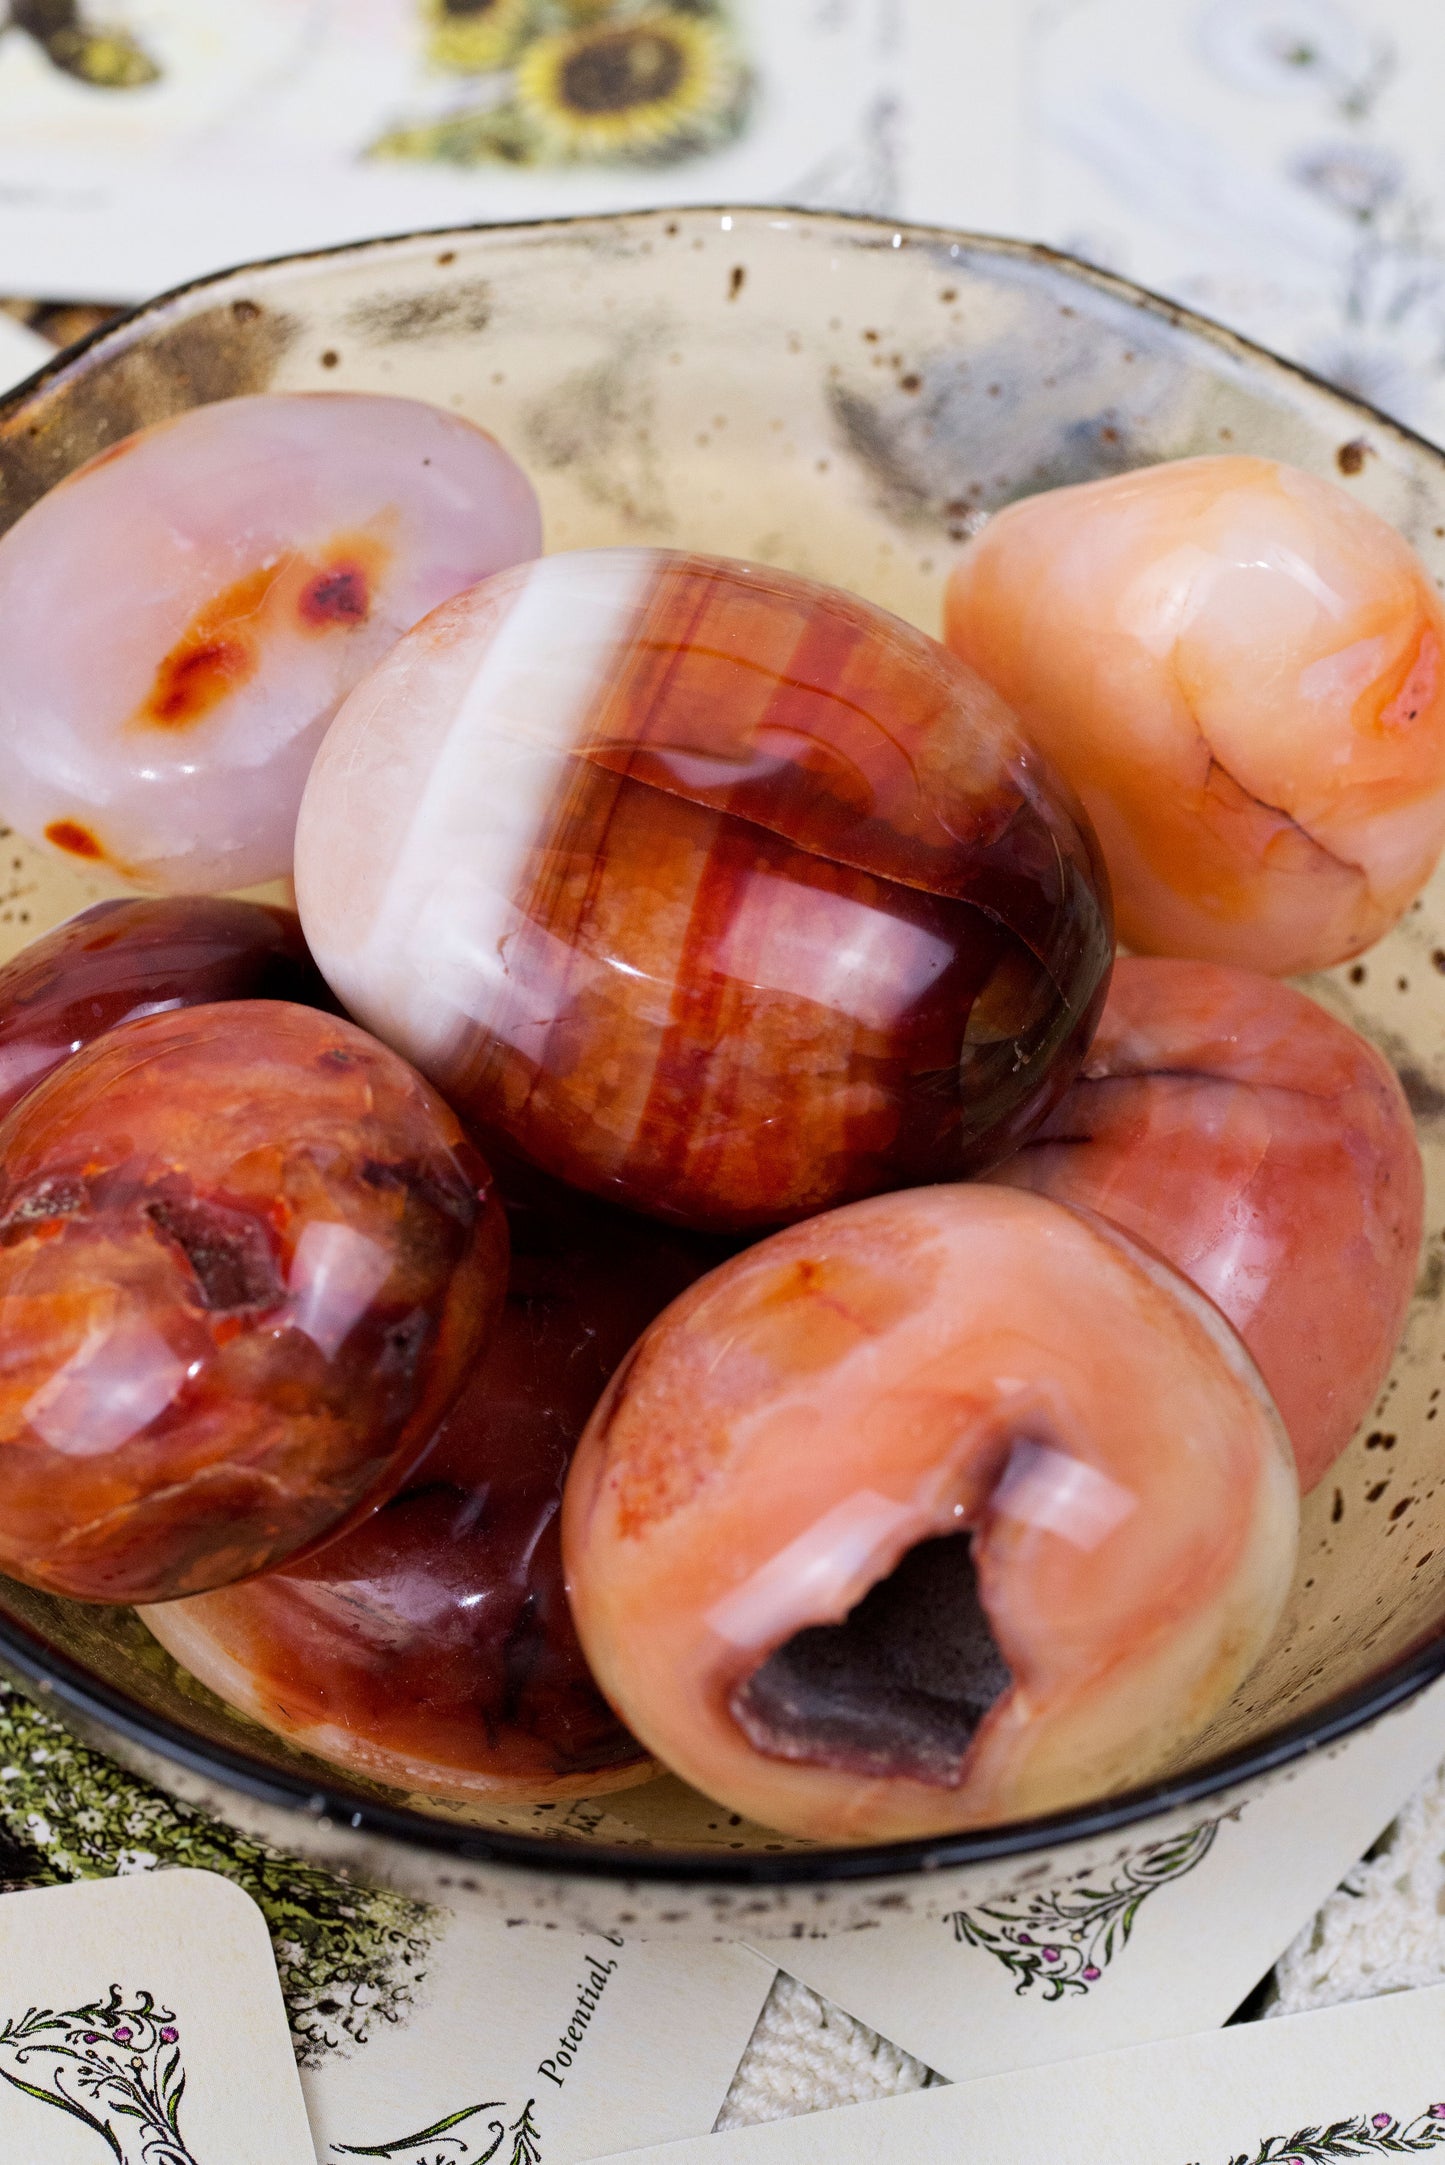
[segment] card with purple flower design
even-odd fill
[[[23,1891],[0,1897],[0,2158],[7,2165],[242,2165],[313,2165],[314,2153],[268,1930],[257,1904],[231,1882],[207,1871],[174,1870]]]
[[[1040,2065],[1223,2024],[1445,1752],[1445,1684],[1439,1684],[1371,1730],[1311,1759],[1267,1792],[1236,1808],[1225,1798],[1164,1838],[1121,1844],[1114,1858],[1074,1877],[960,1911],[937,1923],[896,1925],[788,1946],[783,1960],[792,1974],[952,2080]]]
[[[1333,2165],[1445,2153],[1445,1985],[1270,2021],[1258,2022],[763,2125],[607,2161],[613,2165],[793,2165],[1020,2165],[1266,2165]]]

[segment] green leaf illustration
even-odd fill
[[[482,2112],[506,2109],[502,2101],[489,2101],[460,2109],[410,2135],[376,2145],[365,2146],[334,2143],[332,2147],[335,2153],[348,2156],[387,2158],[416,2147],[445,2133]],[[504,2129],[499,2128],[493,2151],[499,2146]]]
[[[1100,1884],[1088,1873],[1054,1888],[1012,1896],[951,1915],[955,1938],[992,1955],[1015,1979],[1015,1993],[1021,1997],[1038,1988],[1044,2003],[1057,2002],[1069,1995],[1086,1995],[1129,1941],[1144,1903],[1156,1892],[1193,1872],[1210,1852],[1223,1820],[1238,1817],[1239,1807],[1126,1857],[1114,1879]]]
[[[84,1745],[7,1681],[0,1684],[0,1853],[16,1852],[6,1884],[52,1884],[156,1866],[187,1866],[217,1872],[235,1881],[258,1903],[269,1926],[300,2065],[313,2066],[344,2042],[363,2043],[373,2029],[402,2017],[425,1970],[439,1920],[437,1913],[398,1895],[348,1882],[247,1836],[138,1778]],[[135,1619],[108,1621],[108,1632],[135,1631],[135,1658],[153,1664],[168,1660]]]

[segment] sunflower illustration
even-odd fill
[[[730,133],[740,119],[747,79],[730,39],[714,21],[674,9],[652,8],[540,37],[523,52],[515,73],[515,102],[519,115],[534,128],[551,157],[578,160],[667,157]]]
[[[449,73],[472,74],[485,73],[509,63],[529,28],[533,10],[533,0],[425,0],[428,60],[436,67]]]

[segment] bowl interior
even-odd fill
[[[1015,495],[1169,458],[1230,448],[1279,456],[1340,482],[1386,516],[1445,577],[1445,456],[1330,390],[1165,306],[1037,250],[827,217],[682,211],[398,240],[242,271],[149,306],[0,407],[0,525],[7,524],[64,472],[141,424],[211,399],[253,389],[391,391],[448,405],[494,431],[536,478],[551,550],[638,541],[743,555],[851,587],[935,633],[948,565],[978,519]],[[1306,1502],[1300,1567],[1286,1620],[1265,1660],[1187,1760],[1198,1774],[1306,1717],[1323,1727],[1340,1700],[1376,1678],[1385,1690],[1420,1646],[1445,1640],[1445,1101],[1445,877],[1362,963],[1309,980],[1313,995],[1377,1042],[1399,1070],[1417,1115],[1428,1176],[1427,1240],[1407,1331],[1379,1404],[1346,1455]],[[731,1817],[669,1778],[593,1802],[493,1809],[409,1796],[338,1776],[232,1713],[178,1670],[134,1616],[51,1599],[0,1580],[0,1655],[73,1693],[93,1684],[136,1734],[250,1771],[267,1789],[324,1790],[342,1812],[384,1800],[438,1821],[546,1836],[556,1845],[660,1845],[684,1861],[798,1847]],[[113,888],[3,834],[0,958]]]

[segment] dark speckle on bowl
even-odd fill
[[[1414,1064],[1405,1061],[1398,1069],[1399,1079],[1407,1101],[1418,1122],[1435,1121],[1445,1112],[1445,1092]]]
[[[674,526],[664,489],[655,434],[656,400],[654,372],[673,335],[666,321],[659,319],[630,326],[602,359],[567,376],[546,398],[535,401],[526,418],[524,460],[551,472],[566,471],[593,502],[621,518],[626,526],[659,541],[671,540]]]
[[[0,530],[7,526],[74,467],[139,428],[205,403],[265,390],[302,328],[291,313],[244,300],[208,308],[159,327],[151,337],[120,345],[89,368],[46,386],[32,399],[0,416]]]
[[[347,327],[369,343],[387,344],[463,336],[485,331],[495,310],[491,280],[461,279],[443,286],[391,295],[383,294],[351,305],[344,318]]]

